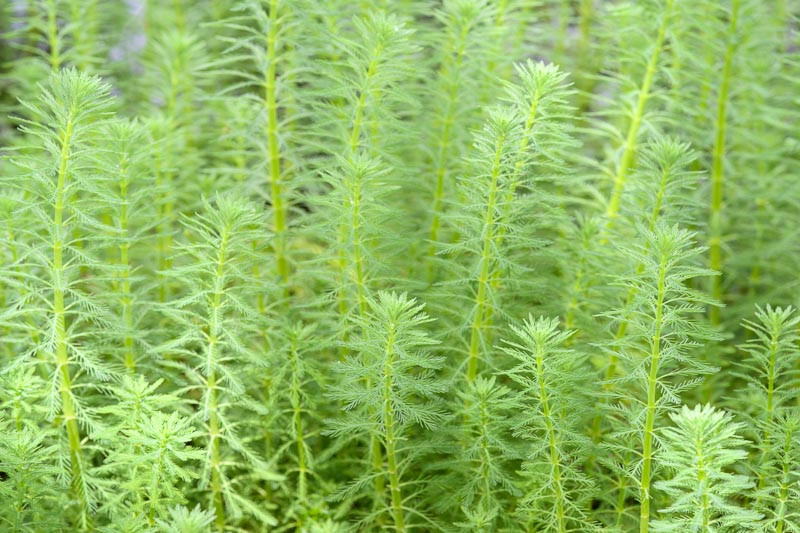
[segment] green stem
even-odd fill
[[[405,532],[405,523],[401,490],[396,458],[396,438],[394,426],[394,414],[392,406],[392,365],[394,361],[394,327],[392,326],[386,343],[384,365],[384,380],[382,393],[383,401],[384,434],[387,462],[387,470],[390,486],[392,512],[393,516],[395,531]]]
[[[648,228],[652,232],[661,216],[662,207],[667,192],[667,188],[672,171],[672,167],[664,167],[662,170],[659,189],[650,214]],[[628,312],[618,326],[614,338],[614,342],[616,346],[625,336],[630,322],[630,312]],[[609,360],[609,364],[605,374],[605,383],[607,383],[616,375],[618,362],[618,358],[613,350]],[[631,286],[628,290],[623,309],[629,310],[638,293],[637,287]],[[645,268],[645,264],[641,261],[637,264],[636,271],[636,277],[642,274]]]
[[[268,129],[267,133],[269,158],[269,177],[272,206],[274,236],[273,241],[277,273],[283,285],[284,297],[288,296],[289,286],[289,268],[287,256],[287,209],[283,185],[281,181],[281,164],[279,148],[277,101],[276,92],[276,74],[277,36],[279,31],[278,0],[271,0],[269,11],[269,30],[267,36],[267,67],[265,85],[265,96],[268,119]]]
[[[545,429],[552,471],[552,484],[554,492],[556,508],[556,514],[559,533],[567,533],[566,523],[564,490],[562,484],[562,477],[560,461],[560,455],[557,444],[557,439],[547,392],[545,384],[544,365],[544,354],[542,346],[537,346],[536,357],[536,362],[537,380],[539,387],[539,394],[541,403],[542,413],[545,420]]]
[[[772,447],[770,441],[772,437],[770,429],[774,416],[774,396],[776,376],[776,368],[778,352],[779,332],[773,331],[770,338],[769,357],[769,362],[767,372],[766,403],[766,407],[764,429],[761,442],[763,447],[761,453],[760,464],[763,465],[767,462]],[[762,490],[767,480],[763,467],[758,470],[758,488]]]
[[[789,491],[793,484],[792,480],[794,465],[786,459],[790,456],[791,450],[794,445],[793,439],[794,435],[794,430],[787,430],[785,435],[782,465],[782,476],[779,494],[780,502],[775,512],[776,518],[776,533],[782,533],[785,526],[786,516],[789,511],[786,506],[789,501]]]
[[[49,59],[50,67],[52,72],[59,72],[62,63],[62,59],[60,54],[61,50],[61,43],[59,37],[59,33],[57,19],[57,9],[54,0],[49,0],[47,6],[47,14],[48,20],[47,33],[49,49]]]
[[[300,372],[299,356],[297,342],[297,338],[293,336],[290,351],[292,374],[291,402],[293,415],[293,423],[298,466],[298,483],[297,492],[298,502],[305,502],[307,497],[306,476],[308,471],[304,438],[301,393],[302,386]]]
[[[667,265],[666,259],[662,258],[659,269],[655,315],[653,322],[655,328],[651,340],[650,366],[647,384],[647,394],[646,415],[643,439],[643,462],[641,474],[640,493],[640,533],[647,533],[649,528],[651,496],[650,492],[653,449],[652,448],[656,410],[659,366],[661,351],[661,335],[663,324],[663,311],[666,289],[665,285]]]
[[[516,162],[510,176],[509,185],[508,190],[504,194],[505,200],[501,208],[500,219],[501,223],[498,229],[497,242],[498,249],[502,246],[508,227],[507,223],[510,216],[513,201],[516,190],[520,183],[519,177],[525,165],[525,155],[530,141],[531,133],[536,122],[539,105],[542,96],[541,92],[537,89],[534,94],[530,104],[519,147],[520,151],[520,157]],[[496,269],[492,274],[491,287],[493,291],[498,289],[501,280],[500,278],[503,273],[500,269]],[[487,326],[491,324],[493,316],[493,308],[487,309],[485,321]]]
[[[558,29],[556,33],[556,40],[554,50],[554,54],[557,59],[557,64],[566,64],[567,60],[566,47],[567,46],[568,34],[572,12],[571,2],[562,0],[559,4],[557,17],[558,21]]]
[[[230,237],[229,228],[225,227],[221,231],[214,287],[213,300],[209,323],[208,342],[206,348],[206,366],[208,373],[206,385],[208,397],[209,425],[209,454],[211,462],[211,485],[212,499],[215,510],[215,523],[219,531],[224,531],[226,522],[223,492],[220,453],[220,429],[219,425],[216,370],[217,362],[217,345],[221,332],[220,316],[224,286],[224,276],[228,241]]]
[[[722,250],[721,246],[723,234],[722,223],[723,206],[724,162],[726,144],[727,122],[727,106],[733,59],[736,46],[735,37],[737,31],[739,14],[739,0],[732,0],[729,34],[721,77],[717,106],[715,126],[715,137],[712,154],[712,161],[711,178],[712,188],[709,227],[709,265],[710,269],[721,273],[723,267]],[[722,301],[723,291],[721,275],[713,277],[711,295],[716,301]],[[712,305],[709,312],[709,317],[713,325],[718,325],[720,321],[720,308]]]
[[[432,219],[429,234],[430,245],[428,251],[428,281],[433,282],[435,272],[431,259],[435,255],[436,245],[439,239],[439,233],[444,197],[444,190],[448,167],[449,153],[451,145],[450,138],[457,108],[457,104],[459,84],[451,82],[447,97],[446,109],[438,144],[439,150],[436,167],[436,182],[432,212]],[[464,26],[461,33],[461,38],[452,70],[457,72],[461,69],[466,48],[466,40],[468,27]],[[439,75],[443,76],[444,66],[439,70]]]
[[[493,77],[498,67],[497,58],[503,55],[503,46],[506,42],[504,28],[506,11],[508,7],[508,0],[497,0],[496,15],[493,27],[493,34],[496,40],[494,52],[487,64],[487,73],[489,78]]]
[[[577,48],[577,69],[580,74],[577,80],[581,91],[579,98],[579,108],[585,111],[589,109],[591,102],[591,95],[595,85],[595,82],[591,74],[597,71],[592,65],[593,61],[590,48],[591,42],[591,31],[592,21],[594,17],[594,0],[581,0],[579,11],[579,38]]]
[[[133,314],[130,277],[131,269],[129,255],[130,241],[129,243],[128,196],[129,177],[127,161],[122,161],[120,172],[120,196],[122,201],[120,211],[120,225],[121,239],[120,250],[121,282],[120,286],[123,320],[125,330],[124,343],[124,360],[127,370],[131,373],[135,372],[136,365],[133,347],[134,343],[133,332]]]
[[[353,263],[359,315],[363,317],[367,310],[366,291],[366,282],[363,264],[363,253],[361,239],[361,225],[360,221],[361,199],[361,176],[359,173],[351,203],[349,198],[345,203],[345,207],[351,209],[351,226],[353,242]],[[352,127],[347,146],[348,156],[351,160],[361,145],[361,135],[368,94],[367,88],[371,85],[371,81],[377,74],[380,59],[383,49],[382,44],[378,43],[373,53],[365,74],[365,78],[359,91],[353,114]],[[373,468],[377,473],[383,469],[383,462],[381,446],[379,439],[373,435],[370,440],[370,451]],[[375,476],[374,489],[377,503],[383,496],[385,486],[383,476]],[[348,263],[343,246],[339,254],[339,269],[341,278],[345,281]],[[340,313],[343,317],[348,314],[347,291],[340,291],[338,304]],[[339,236],[340,244],[347,242],[348,226],[343,223],[340,228]],[[347,341],[349,337],[349,332],[345,327],[342,340]]]
[[[378,43],[366,72],[364,82],[358,92],[359,96],[356,102],[353,118],[352,127],[347,146],[348,152],[348,158],[352,159],[359,147],[364,113],[367,101],[367,89],[377,73],[378,62],[382,51],[382,46]],[[366,309],[366,303],[363,299],[363,269],[359,272],[359,266],[355,264],[356,270],[356,281],[358,296],[359,313],[363,314]],[[360,180],[358,180],[354,200],[346,199],[345,208],[352,206],[353,222],[359,217],[360,203]],[[347,259],[342,246],[338,257],[340,275],[345,286],[347,266]],[[347,316],[348,308],[346,291],[340,291],[339,298],[339,311],[342,316]],[[340,227],[339,236],[340,246],[347,241],[348,229],[347,225],[343,223]],[[361,255],[360,245],[355,247],[354,256]],[[349,336],[345,328],[344,341]]]
[[[60,374],[60,392],[62,403],[62,414],[66,427],[70,453],[71,475],[71,487],[79,503],[81,524],[85,528],[91,528],[91,519],[89,515],[89,503],[85,489],[81,437],[77,420],[71,385],[71,377],[69,368],[67,323],[64,288],[66,283],[63,256],[63,238],[66,228],[63,221],[67,183],[69,176],[68,162],[70,155],[73,130],[74,110],[71,110],[62,140],[55,195],[53,227],[53,249],[54,303],[53,307],[55,327],[55,350],[57,367]]]
[[[491,252],[496,239],[495,230],[495,214],[497,197],[499,193],[499,182],[501,161],[503,150],[504,140],[501,136],[496,143],[494,160],[492,166],[490,186],[483,226],[484,230],[479,272],[478,287],[475,303],[475,308],[470,330],[470,339],[467,378],[469,382],[473,382],[477,376],[481,338],[485,326],[484,321],[487,308],[489,304],[488,298],[492,276],[491,265],[493,258]]]
[[[711,513],[708,489],[708,474],[705,465],[705,457],[703,449],[703,440],[702,435],[696,439],[695,445],[697,457],[698,479],[698,485],[701,489],[701,502],[702,524],[701,531],[709,531],[709,523],[711,519]]]
[[[209,421],[209,437],[211,468],[211,483],[212,497],[215,513],[215,524],[220,532],[224,531],[226,522],[222,483],[221,469],[219,423],[217,411],[216,383],[216,376],[213,371],[207,378],[207,383],[209,399],[209,408],[210,412]]]
[[[486,400],[487,396],[482,396],[479,406],[480,424],[480,437],[479,441],[480,449],[480,460],[481,458],[480,470],[482,483],[483,495],[482,501],[489,501],[491,497],[491,478],[492,476],[491,467],[490,440],[488,426],[490,417]]]
[[[607,221],[606,230],[610,229],[613,225],[615,219],[618,215],[621,197],[626,183],[629,172],[634,163],[638,136],[644,116],[646,104],[649,98],[653,82],[658,69],[659,56],[663,48],[674,0],[667,0],[664,10],[654,46],[649,59],[643,80],[638,95],[632,119],[629,125],[623,152],[614,177],[614,188],[606,212]]]

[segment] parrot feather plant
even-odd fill
[[[791,0],[195,0],[10,0],[0,3],[0,532],[462,532],[800,532],[800,148],[800,39],[800,4]]]

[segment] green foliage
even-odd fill
[[[591,482],[582,472],[579,466],[587,453],[588,440],[579,430],[585,421],[580,418],[588,412],[582,394],[583,385],[587,378],[584,358],[562,347],[572,332],[558,331],[558,319],[534,318],[530,316],[521,326],[511,326],[518,340],[514,342],[507,341],[503,351],[517,363],[507,374],[523,391],[518,404],[526,406],[526,412],[520,416],[515,432],[531,443],[526,447],[526,459],[523,465],[525,497],[521,500],[519,511],[528,529],[562,531],[578,530],[587,531],[594,529],[584,510],[593,490]]]
[[[343,405],[346,416],[329,420],[327,434],[348,438],[367,435],[376,439],[385,451],[385,462],[378,473],[369,469],[337,496],[348,499],[354,496],[375,476],[384,476],[389,482],[387,501],[382,509],[376,511],[390,513],[395,530],[406,531],[406,511],[413,511],[415,523],[420,513],[406,502],[410,482],[408,472],[412,469],[413,461],[424,446],[424,441],[411,440],[409,434],[415,425],[426,431],[434,430],[444,415],[436,394],[445,390],[444,384],[436,379],[435,371],[441,367],[442,359],[428,354],[425,348],[436,343],[420,328],[431,320],[424,312],[422,306],[406,295],[381,291],[368,302],[369,308],[364,319],[359,320],[361,335],[350,344],[355,353],[336,365],[335,370],[343,376],[338,386],[332,389],[330,397]],[[368,516],[368,520],[375,520],[378,516]]]
[[[663,464],[674,472],[674,476],[656,485],[671,498],[671,505],[661,510],[665,517],[675,517],[653,522],[653,531],[745,531],[758,529],[760,516],[757,512],[746,510],[737,505],[736,499],[741,492],[753,488],[753,482],[746,476],[726,472],[733,465],[745,459],[748,453],[742,448],[746,442],[736,434],[743,427],[731,420],[731,415],[708,406],[697,405],[693,410],[685,406],[671,417],[676,427],[664,430],[663,438],[665,450]]]
[[[215,510],[215,522],[222,529],[229,513],[235,520],[243,513],[249,513],[265,523],[274,524],[276,519],[249,499],[247,494],[236,489],[242,469],[249,465],[260,479],[275,479],[269,467],[253,448],[246,427],[258,419],[241,416],[243,411],[264,412],[263,407],[247,396],[248,382],[258,375],[260,345],[252,340],[259,338],[251,332],[264,326],[263,317],[255,309],[247,291],[260,286],[259,280],[252,277],[252,262],[263,240],[258,231],[264,222],[251,204],[236,197],[217,196],[212,203],[204,200],[204,212],[183,220],[191,240],[179,247],[179,254],[169,275],[184,283],[187,289],[184,297],[168,303],[163,312],[166,318],[173,321],[182,334],[158,348],[167,360],[178,354],[185,355],[185,362],[164,362],[181,373],[175,380],[185,380],[184,394],[194,395],[197,406],[195,415],[204,434],[205,455],[199,488],[207,492]]]
[[[800,408],[797,400],[800,365],[800,191],[798,155],[799,7],[793,0],[244,0],[10,0],[0,3],[0,530],[16,532],[453,531],[800,531]]]

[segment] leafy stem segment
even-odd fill
[[[222,482],[220,450],[220,434],[217,393],[217,342],[221,334],[221,324],[222,302],[224,287],[227,246],[230,235],[230,227],[226,225],[221,228],[219,249],[217,257],[217,266],[214,280],[213,293],[207,342],[205,347],[207,376],[206,383],[206,407],[208,414],[208,426],[209,438],[208,445],[211,469],[211,485],[212,499],[215,511],[215,522],[219,531],[224,531],[226,521]]]
[[[394,363],[395,353],[394,341],[396,332],[396,325],[390,322],[384,350],[384,365],[383,369],[384,379],[382,393],[384,437],[384,444],[386,449],[387,465],[387,473],[390,485],[392,514],[396,531],[405,532],[405,522],[403,508],[403,502],[398,472],[396,453],[397,439],[395,435],[393,407],[392,406],[393,396],[392,392],[393,384],[392,368]]]
[[[643,442],[642,467],[640,481],[640,533],[647,533],[649,529],[651,496],[650,492],[653,451],[653,437],[654,433],[658,388],[659,366],[661,354],[661,339],[664,322],[663,318],[666,289],[667,258],[662,256],[659,267],[652,336],[650,341],[651,349],[649,360],[649,371],[647,379],[647,398]]]
[[[497,196],[499,195],[499,183],[501,172],[501,161],[505,146],[505,136],[501,135],[496,140],[494,157],[492,163],[486,207],[484,217],[484,234],[482,243],[474,313],[470,327],[470,338],[467,376],[468,382],[473,382],[477,376],[481,338],[484,329],[487,310],[489,303],[488,299],[492,275],[490,271],[493,260],[492,252],[497,238],[495,223]]]
[[[72,388],[72,381],[69,367],[67,321],[65,302],[65,294],[66,280],[63,255],[64,237],[67,231],[64,222],[65,199],[70,173],[68,164],[71,153],[76,110],[72,108],[69,112],[63,133],[60,137],[61,144],[54,203],[52,252],[53,256],[53,316],[55,328],[55,348],[56,362],[60,376],[60,390],[62,415],[66,428],[70,454],[71,478],[70,486],[78,502],[81,515],[80,520],[86,528],[90,523],[88,498],[86,490],[82,452],[82,441],[77,419]]]
[[[669,26],[674,0],[667,0],[663,11],[660,25],[639,91],[631,120],[628,128],[622,155],[614,175],[613,190],[606,210],[607,224],[607,229],[611,228],[619,212],[621,198],[626,184],[628,175],[634,164],[635,159],[638,135],[644,118],[646,105],[651,94],[651,90],[655,76],[658,71],[659,58],[663,48],[667,31]]]

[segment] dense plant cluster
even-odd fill
[[[800,524],[800,211],[798,4],[795,0],[218,0],[212,1],[2,0],[0,18],[0,530],[138,532],[264,531],[799,532]]]

